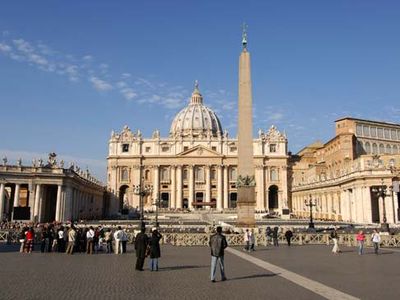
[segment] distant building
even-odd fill
[[[203,104],[203,98],[196,84],[188,105],[178,113],[171,124],[169,136],[164,138],[160,136],[159,130],[155,130],[150,138],[144,138],[139,130],[132,132],[126,125],[120,133],[112,132],[109,142],[107,185],[108,189],[118,197],[120,202],[120,211],[124,208],[132,210],[140,206],[140,199],[135,191],[139,185],[151,187],[151,193],[145,194],[143,202],[145,208],[152,208],[159,198],[161,208],[178,209],[206,209],[227,210],[236,208],[237,194],[236,182],[237,178],[237,139],[228,137],[228,132],[223,130],[220,122],[215,112]],[[256,186],[256,210],[260,211],[281,212],[283,208],[288,208],[288,167],[287,137],[272,125],[267,131],[260,130],[253,142]]]
[[[316,201],[316,218],[331,220],[340,220],[361,223],[382,223],[385,210],[388,223],[398,223],[400,215],[399,179],[400,155],[400,124],[395,124],[347,117],[335,121],[336,136],[324,144],[317,142],[301,150],[297,155],[293,156],[291,162],[292,176],[290,181],[292,202],[292,211],[295,215],[305,217],[309,216],[309,210],[304,201],[310,197]],[[374,190],[382,185],[387,186],[387,195],[384,203],[377,195]]]
[[[92,176],[90,175],[89,171],[83,171],[73,165],[69,168],[64,168],[64,162],[57,163],[55,159],[55,154],[50,154],[49,160],[45,165],[41,160],[33,162],[31,166],[23,166],[21,160],[18,160],[17,165],[13,165],[7,164],[7,159],[3,157],[3,163],[0,167],[0,215],[2,220],[21,220],[39,222],[67,221],[83,219],[95,219],[110,215],[113,209],[110,198],[104,186]]]

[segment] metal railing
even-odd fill
[[[177,246],[208,246],[210,235],[209,233],[162,233],[163,236],[162,243]],[[307,233],[294,233],[291,242],[295,245],[327,245],[332,244],[330,235],[326,233],[319,233],[315,234]],[[400,247],[400,235],[381,235],[381,247]],[[10,230],[8,231],[0,231],[0,242],[13,243],[19,243],[18,233]],[[345,246],[357,246],[356,234],[338,234],[338,243]],[[243,234],[226,234],[227,241],[230,246],[242,246],[245,244]],[[255,246],[264,246],[272,244],[272,240],[267,239],[266,235],[255,233]],[[128,243],[134,243],[135,234],[133,231],[127,231],[128,239]],[[366,235],[365,246],[372,246],[371,235]],[[286,241],[284,234],[279,234],[278,239],[279,243],[285,243]],[[35,235],[35,240],[39,241],[39,234],[37,231]]]

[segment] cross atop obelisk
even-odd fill
[[[247,49],[247,25],[243,24],[242,44],[243,48],[239,60],[239,80],[238,103],[238,177],[237,184],[238,198],[237,205],[238,217],[237,222],[239,226],[254,226],[255,222],[255,188],[253,152],[253,136],[252,113],[252,88],[251,79],[250,54]]]

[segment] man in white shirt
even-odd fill
[[[380,235],[376,229],[374,229],[371,238],[373,243],[374,249],[375,254],[378,255],[379,246],[381,241],[381,239]]]
[[[86,234],[87,244],[86,253],[89,254],[93,254],[93,246],[94,246],[93,242],[95,234],[93,227],[91,226],[87,232]]]
[[[121,226],[118,226],[118,228],[115,232],[114,234],[115,246],[115,254],[117,254],[122,253],[122,249],[121,245],[123,234]]]

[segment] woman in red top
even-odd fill
[[[358,250],[358,254],[361,255],[363,254],[363,250],[364,246],[365,236],[362,230],[360,230],[356,237],[356,239],[358,243],[359,246]]]
[[[34,231],[32,227],[30,227],[28,231],[26,233],[26,252],[31,253],[32,253],[33,247],[34,235]]]

